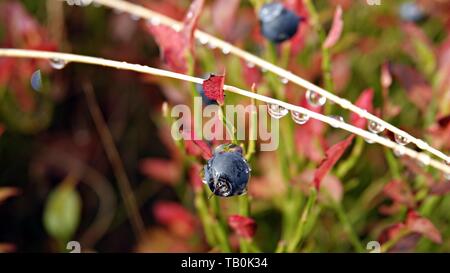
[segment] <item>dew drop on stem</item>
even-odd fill
[[[368,130],[373,133],[378,134],[382,132],[385,128],[380,124],[374,121],[369,121],[368,124]]]
[[[326,103],[326,98],[315,92],[311,90],[307,90],[306,93],[306,98],[308,102],[311,106],[317,107],[322,106]]]
[[[424,166],[428,166],[430,164],[431,160],[430,156],[424,153],[420,153],[418,156],[418,160],[420,165]]]
[[[291,114],[291,116],[293,120],[296,124],[302,125],[306,123],[309,119],[309,116],[306,114],[294,111],[292,111]]]
[[[400,157],[404,155],[405,155],[406,152],[404,147],[400,146],[401,147],[395,147],[393,151],[395,156]]]
[[[66,66],[67,62],[65,60],[58,58],[52,58],[49,60],[51,67],[52,65],[52,68],[59,70],[64,68]]]
[[[405,137],[401,135],[395,134],[395,138],[394,136],[396,142],[400,145],[407,145],[409,142],[409,140]]]
[[[285,116],[289,113],[289,110],[285,109],[285,108],[280,106],[276,104],[269,104],[268,107],[268,112],[270,116],[276,119],[279,119]]]
[[[345,122],[344,121],[343,117],[341,116],[328,116],[331,118],[335,120],[330,123],[330,127],[331,126],[335,128],[339,128],[341,123]]]

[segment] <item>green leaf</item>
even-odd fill
[[[45,207],[43,220],[45,228],[52,237],[61,241],[67,241],[73,236],[79,224],[81,212],[81,199],[75,188],[75,184],[73,178],[69,176],[56,188],[50,193]]]

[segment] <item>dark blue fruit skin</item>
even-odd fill
[[[213,193],[218,196],[227,197],[238,195],[245,193],[251,170],[247,162],[239,150],[230,149],[230,150],[225,149],[217,151],[217,148],[216,151],[211,159],[210,158],[204,168],[204,179]],[[220,191],[218,188],[218,183],[222,183],[226,184],[226,190]]]
[[[296,34],[301,18],[291,11],[287,9],[280,3],[270,3],[262,6],[259,12],[259,19],[261,28],[261,32],[264,37],[271,41],[275,43],[281,43],[292,38]]]
[[[399,10],[399,14],[402,20],[409,22],[419,22],[425,19],[426,15],[420,6],[413,2],[406,2],[401,4]]]
[[[206,106],[209,105],[218,105],[217,101],[215,100],[209,99],[205,94],[202,84],[196,84],[196,90],[202,98],[202,104]],[[207,74],[207,75],[202,78],[206,79],[209,78],[210,74]]]

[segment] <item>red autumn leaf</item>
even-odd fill
[[[411,208],[415,206],[415,203],[414,196],[409,187],[405,182],[397,180],[393,180],[385,185],[383,189],[383,194],[390,198],[395,202],[403,204]]]
[[[392,239],[397,237],[399,233],[405,230],[406,228],[405,224],[403,223],[398,223],[393,225],[392,225],[387,228],[383,230],[378,239],[378,240],[380,243],[384,243]]]
[[[180,237],[187,238],[193,235],[195,231],[196,223],[195,217],[186,209],[178,203],[174,202],[164,201],[160,201],[154,205],[153,210],[153,214],[157,222],[161,224],[166,226],[169,230]]]
[[[327,150],[325,159],[320,163],[314,174],[314,185],[319,191],[320,187],[320,184],[322,180],[328,173],[336,163],[341,157],[352,142],[354,135],[351,135],[346,139],[334,145]]]
[[[198,20],[199,16],[204,4],[204,0],[194,0],[192,3],[185,17],[183,24],[183,28],[179,32],[170,27],[163,25],[157,25],[147,24],[147,29],[154,37],[160,48],[163,59],[165,62],[173,71],[181,73],[186,73],[188,69],[188,62],[187,58],[189,53],[193,50],[193,36]]]
[[[20,190],[16,188],[12,187],[1,187],[0,190],[0,204],[9,198],[16,196],[20,194]]]
[[[308,158],[313,161],[318,162],[322,159],[323,155],[323,147],[324,139],[323,135],[325,127],[324,123],[314,119],[311,119],[305,124],[301,126],[296,126],[295,131],[295,142],[298,153],[303,154]],[[323,110],[319,107],[313,107],[309,104],[304,96],[303,96],[300,102],[300,106],[312,111],[320,112]]]
[[[190,132],[184,131],[182,133],[186,149],[188,154],[196,156],[201,155],[206,160],[212,157],[212,152],[210,147],[205,141],[198,139],[193,131]]]
[[[431,86],[427,83],[426,79],[417,71],[413,68],[405,65],[393,64],[391,67],[391,71],[394,77],[399,81],[401,86],[405,89],[407,95],[410,101],[415,104],[418,108],[424,111],[429,108],[429,104],[432,98],[432,90]]]
[[[201,189],[203,185],[202,179],[201,175],[202,167],[201,165],[197,163],[193,163],[190,168],[189,171],[189,179],[194,191],[197,191]]]
[[[216,100],[219,104],[223,104],[224,100],[224,93],[223,86],[224,88],[225,75],[215,75],[211,74],[210,77],[203,82],[202,86],[204,90],[205,94],[209,99]]]
[[[405,223],[409,230],[420,234],[426,237],[436,243],[442,243],[442,237],[440,233],[430,220],[426,218],[421,216],[415,211],[412,210],[408,212],[407,217]]]
[[[368,111],[369,113],[373,112],[373,101],[374,93],[373,89],[369,88],[369,89],[364,90],[360,95],[355,104],[357,106]],[[364,129],[366,126],[367,120],[352,112],[350,120],[351,120],[351,124],[357,127]]]
[[[339,5],[336,9],[333,20],[332,25],[332,26],[325,41],[324,42],[323,47],[326,48],[330,48],[334,46],[337,42],[342,34],[343,26],[342,13],[342,9]]]
[[[430,190],[430,194],[437,195],[444,195],[450,192],[450,183],[446,182],[439,182],[441,183],[436,183],[432,185]]]
[[[141,161],[139,165],[139,170],[140,168],[141,173],[150,178],[167,184],[172,185],[176,184],[179,180],[181,175],[181,167],[176,161],[156,158],[149,158]]]
[[[257,87],[261,82],[262,78],[262,74],[259,68],[253,65],[254,66],[250,66],[243,60],[241,60],[241,62],[243,69],[243,77],[245,81],[248,86],[252,86],[254,83],[256,86]]]
[[[255,221],[251,218],[239,215],[233,215],[228,217],[228,223],[229,225],[234,231],[239,236],[246,238],[251,238],[255,235],[257,226]]]
[[[217,0],[213,2],[212,11],[212,18],[214,27],[216,28],[223,37],[228,37],[235,26],[235,19],[236,13],[239,7],[240,0]]]

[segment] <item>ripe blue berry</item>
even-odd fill
[[[402,3],[399,9],[399,13],[402,20],[409,22],[419,22],[424,19],[425,19],[426,16],[424,12],[420,6],[413,2],[404,2],[406,3]]]
[[[251,169],[242,154],[242,149],[238,146],[228,144],[230,145],[222,145],[215,149],[214,153],[211,159],[210,158],[204,168],[204,183],[207,183],[210,189],[213,193],[215,195],[223,197],[228,197],[245,193],[248,181],[249,181]]]
[[[285,41],[291,38],[296,34],[298,27],[301,18],[291,11],[287,9],[280,3],[270,3],[262,6],[259,12],[259,18],[261,29],[262,35],[272,42],[276,43],[280,43]]]

